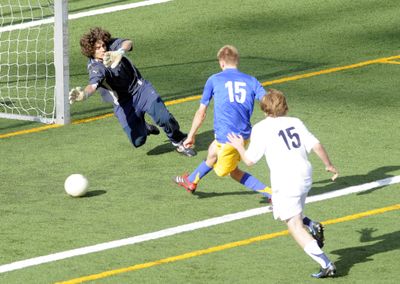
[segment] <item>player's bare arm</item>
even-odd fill
[[[201,103],[199,108],[196,112],[193,119],[191,129],[186,139],[183,143],[185,147],[192,147],[195,143],[195,136],[198,130],[201,126],[203,122],[206,117],[207,106],[202,104]]]
[[[329,158],[328,154],[322,144],[318,143],[313,147],[313,150],[318,156],[321,159],[325,166],[326,171],[333,173],[332,180],[333,181],[339,176],[337,169],[334,167]]]

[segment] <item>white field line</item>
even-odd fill
[[[0,273],[8,272],[33,266],[82,255],[98,252],[106,250],[139,243],[147,241],[161,238],[208,227],[233,221],[272,212],[271,206],[265,206],[267,207],[257,208],[213,218],[192,223],[166,229],[154,232],[123,239],[75,249],[43,256],[28,259],[6,264],[0,266]],[[349,187],[343,189],[312,196],[307,198],[306,203],[315,202],[360,192],[375,188],[393,184],[400,183],[400,176],[396,176],[384,179],[368,183]]]
[[[94,10],[82,12],[77,13],[68,15],[68,19],[71,20],[91,16],[109,13],[130,9],[146,6],[168,2],[172,1],[174,0],[149,0],[145,1],[127,4],[110,7]],[[54,22],[54,17],[49,17],[49,18],[14,25],[5,26],[0,28],[0,33],[5,32],[23,29],[52,23]]]

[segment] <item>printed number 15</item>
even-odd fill
[[[282,137],[289,151],[291,148],[289,144],[288,137],[291,141],[291,146],[293,146],[295,148],[299,148],[301,145],[301,143],[299,135],[292,131],[296,128],[292,127],[288,127],[290,128],[285,129],[285,132],[282,130],[279,131],[278,135]],[[286,135],[285,133],[286,131]]]
[[[235,82],[229,81],[228,80],[225,84],[225,88],[229,89],[228,90],[229,98],[230,102],[244,103],[246,98],[246,84],[245,82],[241,82],[233,81]]]

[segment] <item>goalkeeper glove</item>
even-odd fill
[[[125,53],[125,50],[121,48],[116,51],[110,51],[105,53],[103,60],[103,64],[108,68],[108,67],[115,68],[120,62],[122,58]]]
[[[69,100],[70,104],[72,104],[76,101],[82,101],[87,99],[88,95],[81,87],[75,87],[77,88],[73,88],[69,93]]]

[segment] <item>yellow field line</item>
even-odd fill
[[[193,96],[185,98],[173,100],[165,102],[165,103],[168,107],[168,105],[173,105],[186,102],[190,101],[199,100],[201,97],[201,95],[195,95],[197,96]]]
[[[74,121],[71,123],[74,125],[85,123],[86,123],[102,119],[110,117],[114,116],[113,115],[113,113],[107,113],[107,114],[96,116],[89,118],[82,119]]]
[[[270,81],[266,81],[262,83],[263,86],[267,86],[292,81],[298,80],[311,77],[345,70],[362,67],[373,64],[385,63],[396,64],[400,64],[392,60],[400,59],[400,54],[395,56],[375,59],[354,64],[332,68],[327,69],[309,73],[292,76],[274,80]],[[18,131],[2,134],[0,134],[0,139],[5,138],[9,138],[15,136],[39,132],[53,128],[58,128],[62,125],[46,125],[30,129]],[[106,118],[113,116],[112,112],[107,114],[79,120],[71,122],[74,124],[79,124],[86,123]],[[167,106],[200,99],[202,95],[198,95],[185,98],[168,101],[166,103]]]
[[[145,263],[135,265],[123,268],[103,272],[96,274],[81,277],[61,282],[56,282],[56,284],[73,284],[86,282],[117,275],[123,273],[144,269],[163,264],[170,263],[195,257],[229,249],[250,244],[261,241],[288,235],[288,230],[284,230],[282,231],[263,235],[243,240],[212,247],[206,249],[198,250],[183,254]],[[327,220],[321,223],[328,225],[345,222],[391,211],[400,210],[400,204],[395,204],[395,205],[363,212],[334,219]]]
[[[398,61],[393,61],[387,60],[389,61],[384,61],[380,63],[393,64],[400,64],[400,62]]]
[[[50,124],[52,125],[46,125],[29,129],[18,131],[2,134],[0,134],[0,139],[5,138],[27,134],[34,133],[47,130],[49,129],[62,127],[62,125],[54,124]]]
[[[331,68],[314,72],[287,77],[270,81],[263,82],[262,85],[264,86],[283,83],[311,77],[341,71],[351,69],[362,67],[373,64],[386,63],[391,60],[398,59],[400,58],[400,55],[396,55],[398,56],[393,56],[389,57],[376,59],[362,62],[354,64],[343,66]]]

